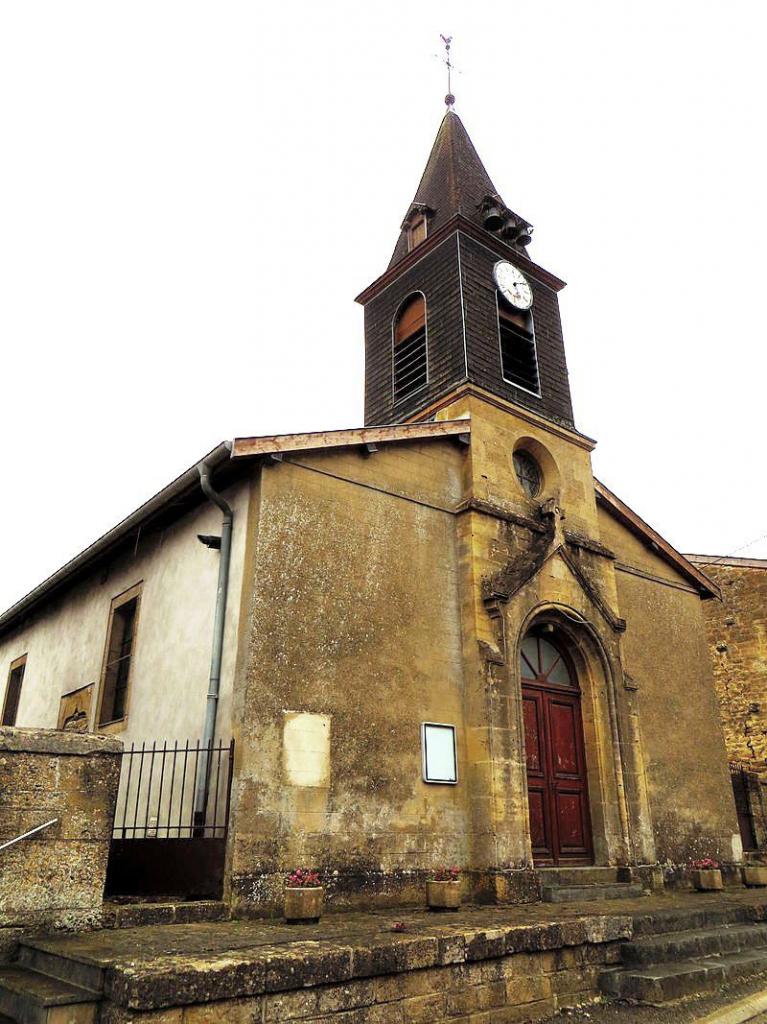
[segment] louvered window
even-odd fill
[[[424,296],[419,294],[408,299],[401,309],[394,326],[393,378],[394,398],[396,402],[419,390],[428,382],[426,322],[426,308]]]
[[[502,374],[506,381],[536,394],[540,394],[540,388],[535,338],[531,311],[518,311],[499,307],[499,328]]]

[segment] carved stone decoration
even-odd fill
[[[72,732],[88,732],[90,712],[93,689],[93,684],[91,683],[61,696],[57,729]]]

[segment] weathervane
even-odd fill
[[[450,57],[450,52],[452,40],[452,36],[447,36],[440,34],[440,37],[444,43],[445,53],[444,63],[447,69],[447,74],[448,90],[445,99],[445,103],[450,110],[455,105],[455,97],[452,92],[451,85],[451,74],[453,67]]]

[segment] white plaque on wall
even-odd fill
[[[455,729],[454,725],[425,722],[422,726],[422,747],[423,777],[424,781],[432,783],[457,784],[457,761],[456,752]]]

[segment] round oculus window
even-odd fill
[[[527,452],[523,450],[518,450],[513,455],[513,465],[516,476],[525,494],[531,498],[537,496],[541,489],[542,477],[540,468],[536,460]]]

